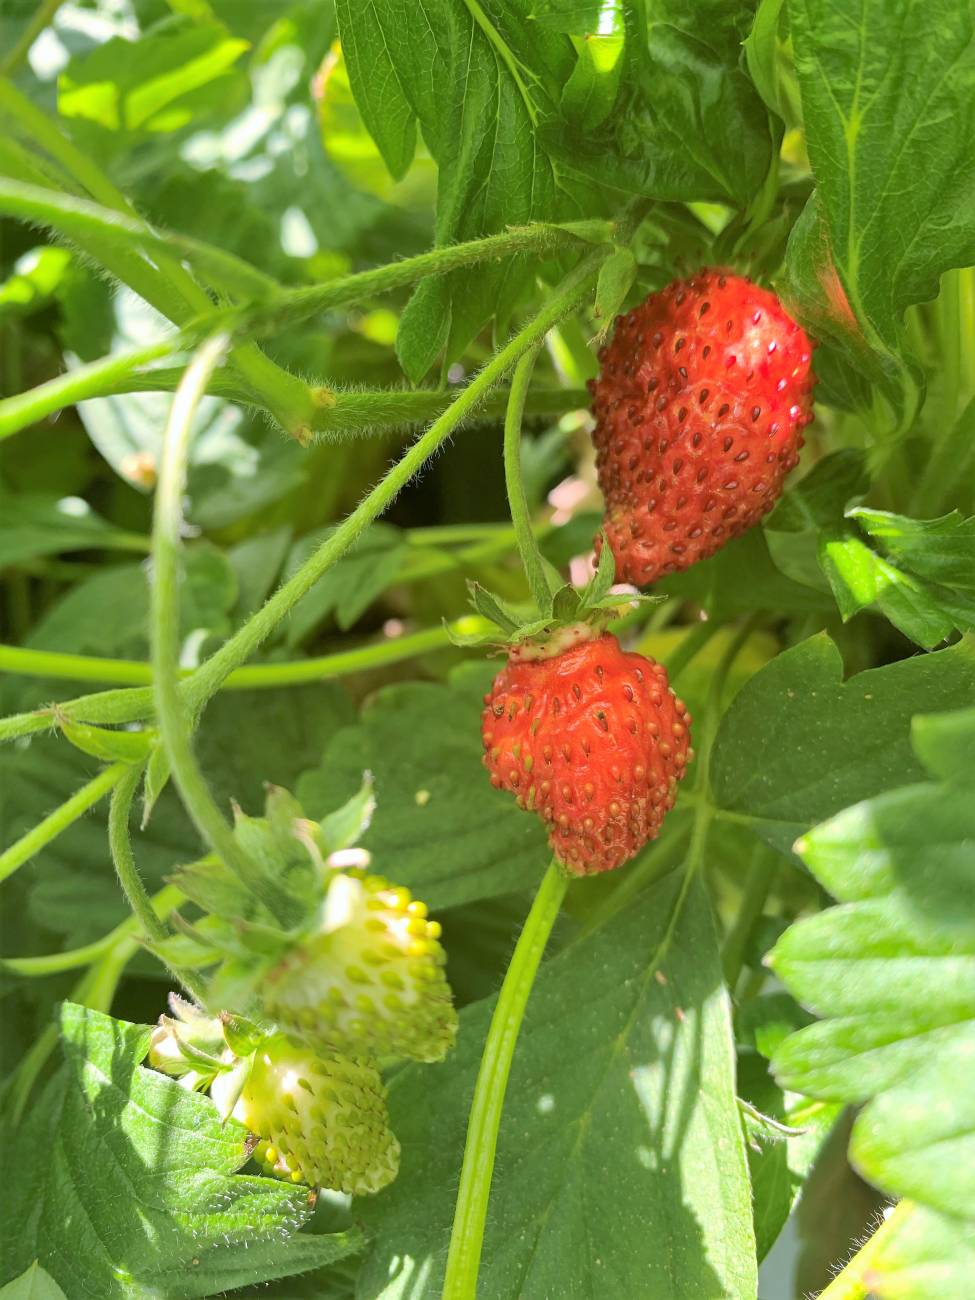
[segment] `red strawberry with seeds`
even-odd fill
[[[496,678],[482,714],[484,761],[494,786],[514,792],[521,807],[536,811],[547,822],[552,850],[571,874],[584,875],[610,870],[632,858],[646,842],[656,837],[690,759],[689,713],[668,685],[666,670],[654,661],[622,649],[615,637],[583,623],[562,628],[542,645],[530,642],[512,646],[507,665]]]
[[[688,279],[676,281],[618,320],[614,339],[600,353],[601,373],[589,386],[593,392],[598,479],[607,503],[604,529],[615,558],[617,578],[641,587],[706,558],[759,521],[774,505],[803,444],[802,430],[812,419],[811,342],[774,294],[731,272],[707,269]]]

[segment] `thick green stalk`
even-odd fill
[[[119,782],[113,791],[110,804],[108,831],[109,847],[119,882],[145,939],[151,942],[161,942],[169,938],[169,929],[157,913],[154,901],[147,892],[136,865],[129,824],[133,801],[143,774],[143,766],[138,764]],[[166,964],[176,980],[198,1001],[203,1001],[204,986],[194,973]]]
[[[556,862],[550,863],[520,935],[505,976],[486,1039],[470,1113],[461,1176],[442,1293],[443,1300],[475,1300],[478,1273],[501,1114],[516,1043],[535,976],[567,889],[567,881]]]
[[[92,779],[0,855],[0,882],[7,878],[50,843],[111,791],[127,772],[128,765],[124,763],[115,763],[103,769]]]
[[[194,263],[215,287],[248,299],[273,297],[283,291],[279,283],[236,255],[191,237],[153,229],[144,222],[121,211],[82,198],[0,176],[0,214],[43,225],[83,245],[88,237],[95,235],[98,240],[132,246],[140,254],[149,254],[156,260],[174,255]]]
[[[129,828],[129,819],[135,794],[143,775],[143,765],[134,764],[116,785],[111,795],[108,828],[109,847],[119,881],[130,907],[140,924],[145,937],[150,940],[164,940],[168,934],[167,928],[155,912],[152,901],[143,883],[136,866]]]
[[[177,390],[164,434],[153,520],[152,577],[150,613],[151,653],[156,717],[174,780],[188,814],[208,844],[243,883],[280,921],[288,918],[288,899],[281,886],[244,852],[216,804],[194,754],[191,740],[194,711],[187,707],[179,686],[179,577],[182,504],[192,422],[212,370],[226,351],[227,337],[219,334],[202,345],[188,368],[183,385]]]
[[[542,338],[562,317],[574,309],[591,288],[604,253],[598,250],[583,261],[565,280],[546,306],[502,348],[455,399],[451,405],[414,444],[320,547],[241,629],[194,674],[188,690],[193,709],[198,709],[216,692],[228,675],[251,655],[280,621],[354,543],[369,524],[374,521],[518,359]]]
[[[523,482],[521,459],[521,434],[523,413],[538,350],[534,348],[524,354],[516,367],[512,378],[504,429],[504,449],[503,453],[507,496],[518,549],[531,593],[539,612],[545,614],[549,609],[554,591],[549,581],[534,531]]]

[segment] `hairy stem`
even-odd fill
[[[182,503],[192,421],[211,372],[226,349],[227,337],[219,334],[201,346],[187,370],[185,379],[175,396],[164,436],[154,514],[152,558],[153,567],[150,611],[151,653],[156,717],[174,780],[189,816],[212,849],[277,919],[284,921],[288,915],[288,899],[280,885],[269,877],[242,849],[216,804],[193,752],[191,737],[193,710],[187,707],[179,686],[179,574]]]
[[[189,695],[193,708],[200,709],[233,670],[241,665],[259,646],[279,622],[356,541],[366,527],[375,520],[501,378],[558,320],[575,308],[591,288],[604,252],[598,251],[584,260],[566,279],[547,305],[501,349],[428,429],[304,564],[228,642],[197,670],[190,682]]]
[[[567,881],[556,862],[550,863],[523,927],[504,979],[486,1039],[470,1113],[461,1176],[442,1293],[443,1300],[474,1300],[501,1114],[516,1043],[535,976],[566,892]]]
[[[90,781],[83,786],[0,855],[0,882],[7,878],[50,843],[111,791],[127,772],[129,766],[124,763],[115,763],[103,769]]]

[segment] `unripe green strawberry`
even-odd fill
[[[310,1041],[339,1049],[379,1056],[405,1056],[424,1061],[441,1061],[454,1042],[457,1020],[444,970],[445,954],[439,941],[440,925],[427,919],[427,908],[403,888],[395,887],[382,877],[352,871],[335,874],[329,883],[319,933],[295,947],[269,972],[262,991],[265,1011],[287,1028],[303,1033]]]
[[[263,1140],[253,1154],[269,1171],[282,1178],[359,1195],[378,1192],[397,1176],[400,1147],[389,1127],[383,1084],[377,1070],[367,1063],[330,1053],[317,1055],[303,1043],[281,1032],[266,1039],[256,1050],[250,1072],[232,1114]]]

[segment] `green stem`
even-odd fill
[[[6,438],[75,403],[97,396],[118,391],[118,382],[138,366],[180,350],[181,336],[175,335],[165,340],[149,346],[113,354],[64,373],[27,391],[0,401],[0,439]]]
[[[875,1270],[878,1261],[891,1238],[895,1236],[912,1212],[913,1206],[911,1202],[901,1201],[886,1217],[878,1228],[826,1288],[819,1293],[818,1300],[868,1300],[876,1293],[878,1276]]]
[[[138,920],[147,939],[161,941],[168,937],[167,928],[158,917],[136,866],[129,829],[129,821],[133,800],[143,774],[143,765],[134,764],[115,786],[111,796],[108,827],[109,847],[119,881],[131,909]]]
[[[585,259],[566,279],[545,307],[488,362],[450,406],[413,445],[309,559],[228,642],[197,670],[190,683],[189,694],[193,709],[200,709],[233,670],[241,665],[260,645],[281,620],[355,542],[366,527],[378,517],[505,373],[589,292],[605,252],[599,250]]]
[[[474,1300],[501,1114],[515,1047],[535,976],[567,888],[567,881],[554,860],[548,867],[524,925],[506,973],[490,1025],[474,1091],[442,1296],[444,1300]]]
[[[222,689],[239,690],[267,689],[337,678],[403,661],[451,645],[448,627],[434,627],[372,644],[309,659],[246,666],[233,671],[222,684]],[[134,660],[112,659],[0,645],[0,670],[35,677],[132,685],[152,684],[152,664]],[[74,716],[78,702],[70,700],[57,707],[72,714],[71,720],[83,720]],[[466,616],[449,626],[469,630],[472,616]],[[180,670],[183,677],[190,680],[194,670]]]
[[[775,871],[775,860],[765,845],[757,845],[754,849],[737,915],[723,947],[722,958],[725,981],[729,990],[733,992],[737,984],[744,962],[745,951],[755,924],[761,915]]]
[[[507,496],[518,549],[532,595],[539,613],[544,614],[550,610],[554,591],[549,581],[533,528],[522,476],[521,453],[521,431],[524,408],[538,349],[534,348],[524,354],[516,366],[512,379],[504,428],[503,455]]]
[[[175,323],[184,327],[213,312],[213,303],[204,288],[188,272],[177,255],[157,251],[151,260],[104,234],[87,235],[85,250],[107,269]],[[57,161],[74,184],[80,184],[102,207],[117,211],[148,229],[133,207],[96,164],[62,135],[57,126],[9,81],[0,78],[0,120],[5,118]],[[305,437],[319,403],[309,386],[268,359],[253,342],[245,342],[231,349],[229,359],[258,400],[290,434]]]
[[[113,791],[110,806],[108,829],[109,846],[118,879],[127,900],[141,928],[142,936],[151,943],[165,941],[169,936],[169,930],[157,913],[153,900],[147,891],[136,866],[129,825],[133,800],[143,774],[143,765],[135,765]],[[204,991],[203,985],[194,974],[176,967],[167,962],[167,967],[172,974],[195,999],[202,1003]]]
[[[141,254],[148,253],[155,259],[174,255],[196,264],[214,286],[245,298],[268,298],[284,292],[277,281],[231,253],[193,238],[165,231],[156,231],[141,220],[113,207],[106,207],[74,195],[65,194],[10,178],[0,177],[0,214],[44,225],[82,245],[92,233],[101,240],[131,245]]]
[[[103,769],[92,779],[0,855],[0,882],[7,878],[50,843],[111,791],[126,773],[128,765],[124,763],[115,763]]]
[[[444,274],[456,269],[525,252],[534,252],[540,255],[582,246],[570,228],[540,224],[516,228],[480,239],[442,247],[370,270],[349,275],[324,284],[284,292],[280,300],[254,313],[254,323],[259,327],[270,322],[274,327],[303,320],[320,312],[351,304],[411,285],[428,276]],[[606,239],[612,239],[612,225],[606,222]]]
[[[205,392],[210,373],[226,350],[227,336],[218,334],[198,349],[175,396],[164,434],[153,522],[152,579],[150,613],[151,653],[156,717],[173,776],[187,812],[212,849],[279,921],[288,919],[288,899],[281,887],[244,852],[215,802],[192,749],[190,719],[195,711],[187,708],[179,686],[179,574],[182,507],[190,435],[196,408]]]
[[[43,977],[88,966],[115,950],[123,941],[133,938],[137,935],[141,923],[135,915],[127,918],[103,937],[87,945],[63,952],[38,956],[0,958],[0,969],[25,977]],[[154,915],[160,921],[184,901],[185,897],[176,886],[168,885],[151,897],[150,902]]]
[[[0,75],[8,76],[14,74],[20,67],[37,37],[52,23],[54,17],[64,0],[41,0],[17,41],[0,64]]]

